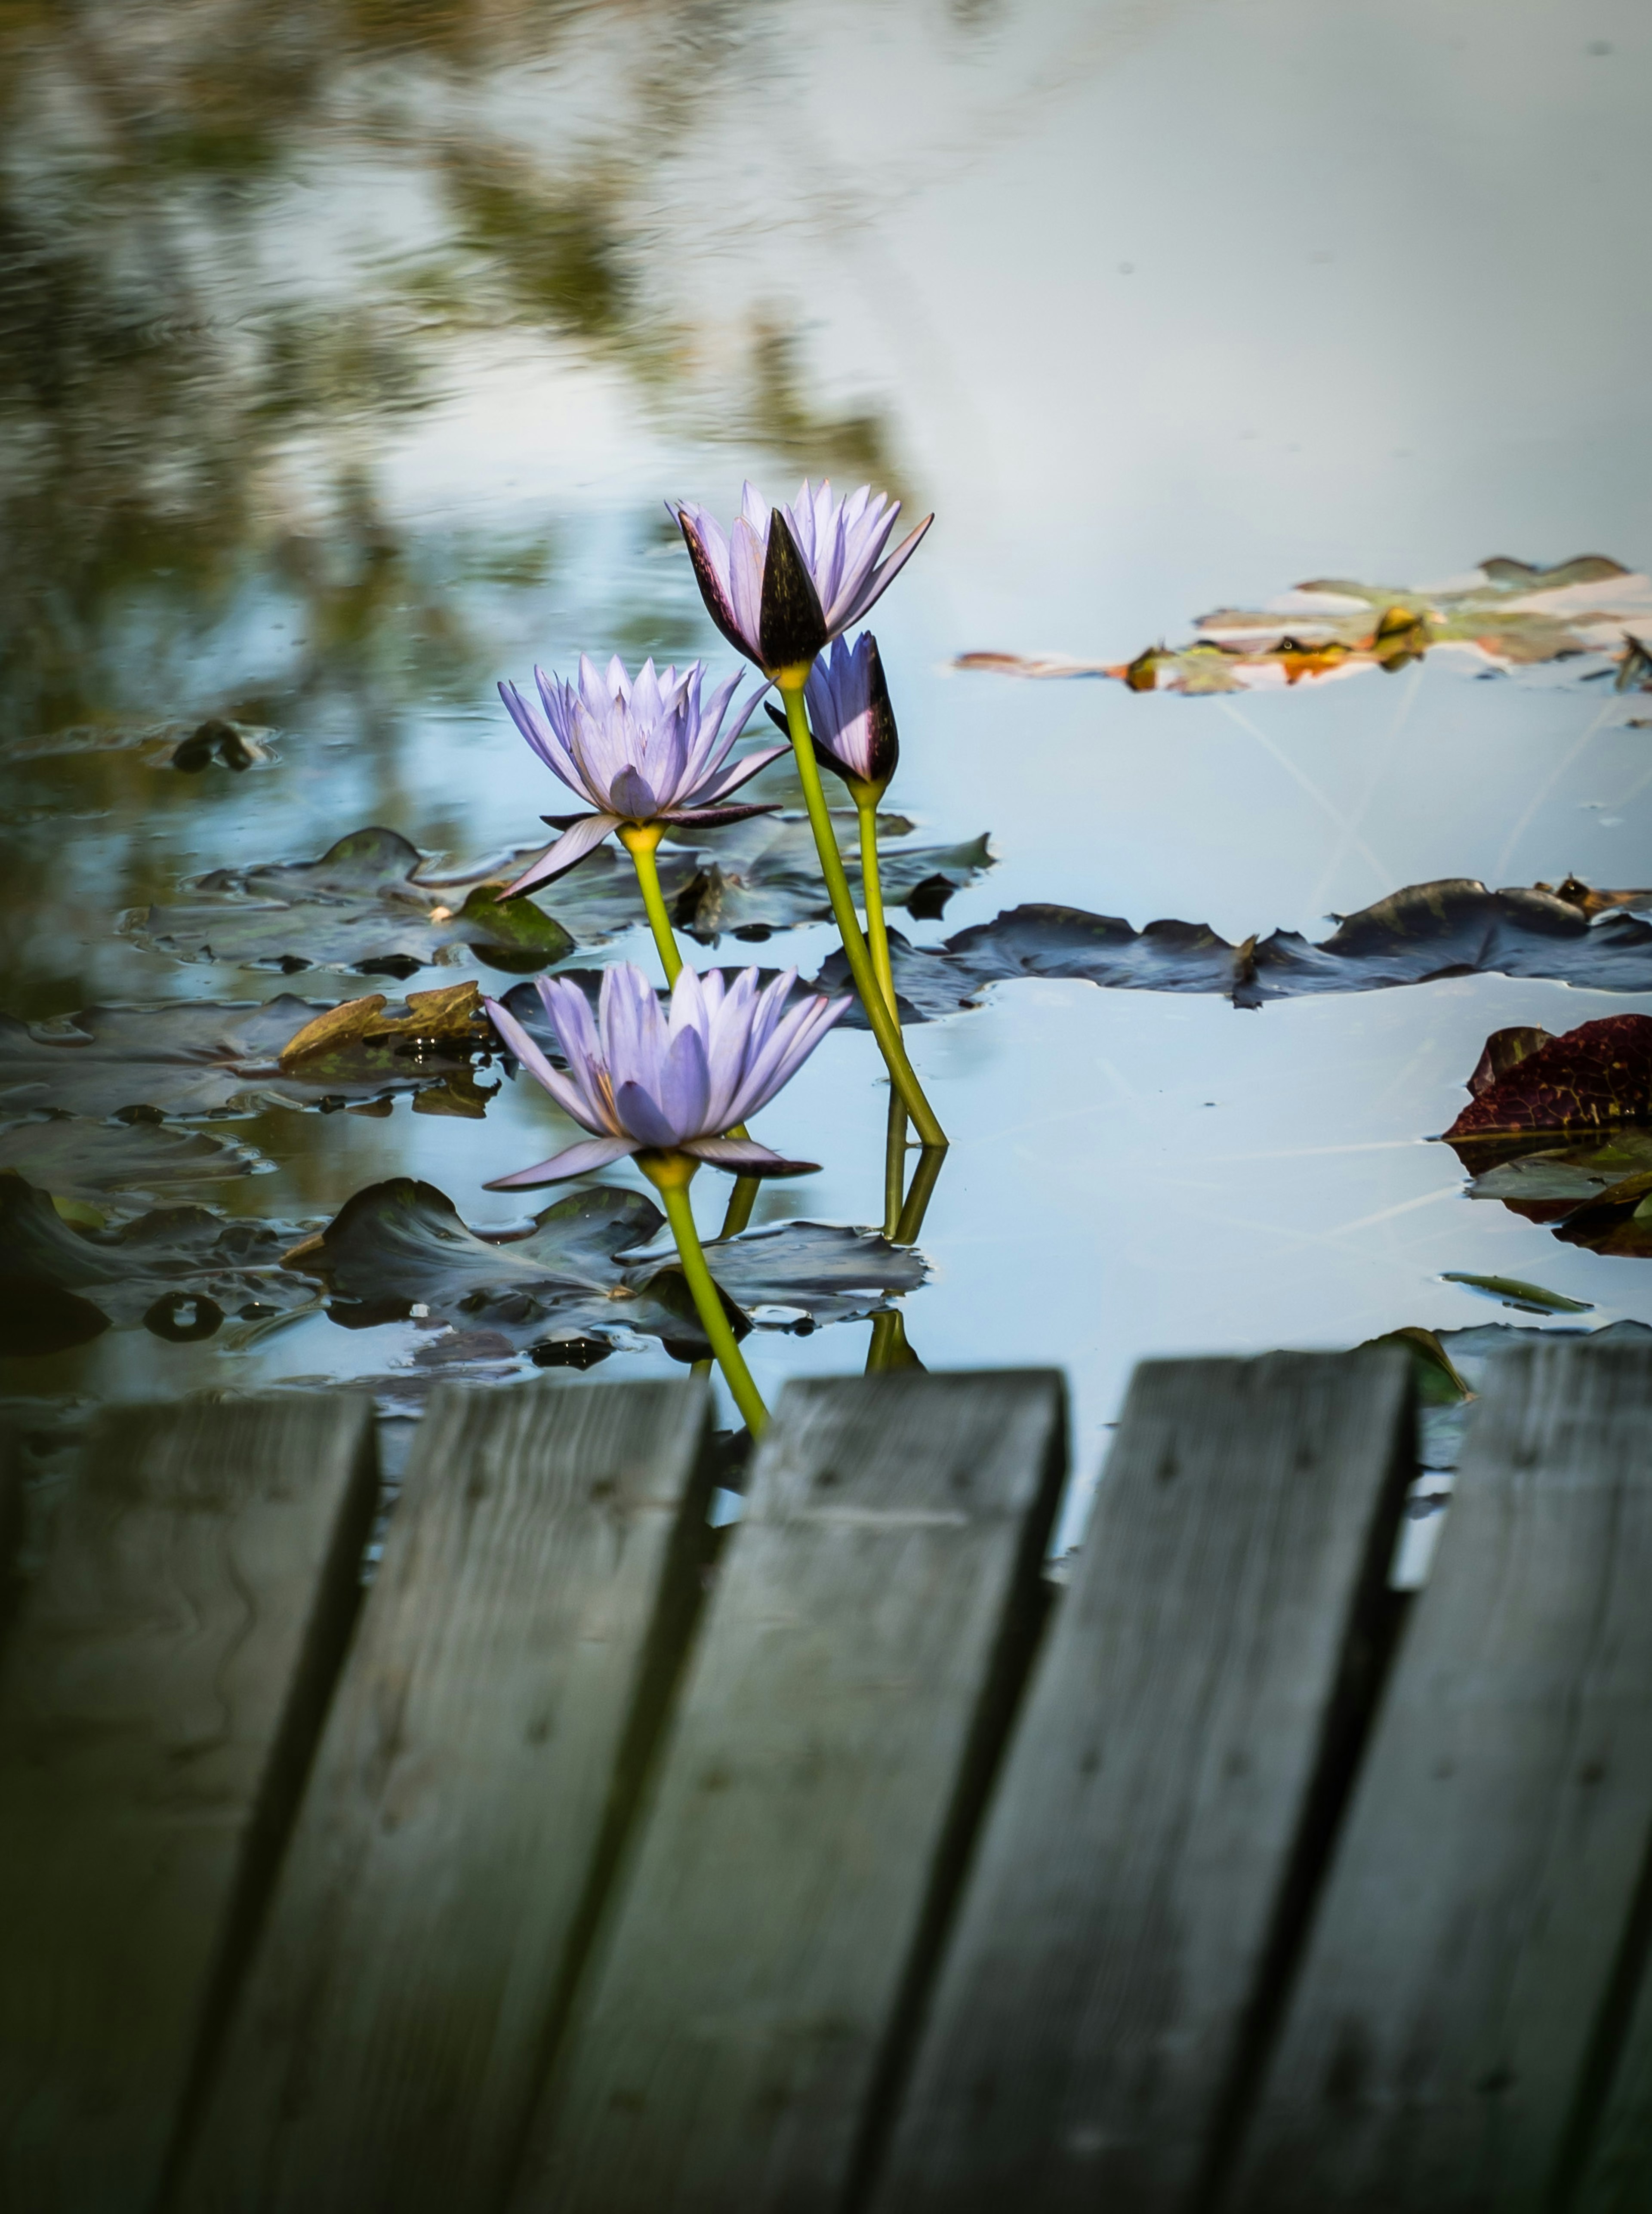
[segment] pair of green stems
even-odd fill
[[[876,817],[878,792],[866,786],[855,787],[867,929],[861,932],[829,810],[805,711],[804,689],[812,663],[775,672],[822,870],[854,982],[889,1070],[890,1085],[884,1177],[885,1235],[898,1245],[915,1241],[947,1142],[906,1055],[900,1028],[878,870]],[[647,1153],[637,1156],[638,1165],[659,1192],[701,1322],[740,1413],[755,1439],[767,1424],[767,1410],[747,1367],[701,1244],[688,1191],[697,1165],[686,1154]],[[668,985],[674,985],[682,964],[660,887],[656,857],[661,825],[624,824],[618,834],[631,854]],[[869,1370],[910,1362],[897,1312],[875,1318]],[[719,1238],[732,1238],[749,1224],[760,1180],[743,1176],[735,1182]],[[924,1149],[909,1194],[905,1190],[906,1130],[909,1115]],[[746,1136],[743,1124],[727,1135]]]

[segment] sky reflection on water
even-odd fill
[[[731,508],[743,474],[788,495],[804,470],[880,479],[939,523],[877,619],[903,741],[893,803],[945,842],[991,831],[998,866],[911,935],[928,942],[1026,899],[1208,922],[1227,937],[1300,928],[1430,877],[1645,883],[1652,853],[1652,736],[1631,695],[1557,671],[1484,681],[1443,657],[1352,683],[1226,701],[947,674],[957,652],[993,648],[1123,659],[1218,603],[1248,604],[1323,572],[1416,584],[1501,553],[1545,563],[1590,550],[1647,566],[1649,297],[1635,277],[1652,23],[1628,2],[1164,5],[416,7],[363,2],[294,14],[229,5],[0,16],[9,153],[0,192],[0,418],[8,634],[0,664],[0,743],[232,716],[274,731],[270,765],[180,777],[133,747],[9,760],[7,1006],[34,1018],[109,998],[266,997],[278,979],[145,954],[113,933],[115,917],[215,865],[317,855],[343,830],[377,821],[458,860],[527,841],[554,798],[493,696],[493,678],[591,651],[728,657],[706,621],[661,496]],[[955,1147],[924,1233],[936,1281],[907,1303],[911,1342],[931,1366],[1053,1361],[1074,1381],[1079,1465],[1090,1471],[1129,1366],[1148,1353],[1350,1342],[1398,1324],[1478,1323],[1497,1312],[1440,1271],[1512,1274],[1651,1320],[1646,1263],[1603,1260],[1461,1192],[1444,1128],[1488,1030],[1652,1005],[1491,977],[1266,1008],[1025,982],[911,1043]],[[271,1113],[232,1127],[280,1169],[219,1190],[225,1211],[322,1219],[375,1177],[424,1175],[483,1225],[521,1211],[480,1183],[559,1140],[547,1104],[518,1081],[478,1122]],[[416,1342],[413,1324],[346,1333],[318,1315],[241,1355],[120,1332],[17,1375],[21,1391],[168,1392],[297,1375],[382,1374]],[[864,1221],[878,1210],[884,1096],[870,1039],[836,1035],[786,1098],[786,1142],[827,1162],[821,1177],[764,1194],[758,1213]],[[753,1342],[757,1382],[860,1365],[861,1326]],[[833,937],[814,927],[751,951],[814,970]],[[634,1375],[668,1365],[652,1349],[597,1371]]]

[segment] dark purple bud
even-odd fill
[[[783,511],[771,511],[762,588],[760,621],[760,644],[765,671],[809,666],[828,642],[829,629],[814,582],[798,549]]]
[[[868,635],[866,643],[869,664],[869,697],[868,717],[870,734],[869,773],[866,780],[883,787],[892,779],[898,763],[899,751],[896,724],[875,639]]]

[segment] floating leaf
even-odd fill
[[[1171,690],[1194,695],[1286,686],[1379,669],[1397,670],[1439,646],[1466,651],[1495,668],[1529,666],[1590,653],[1608,656],[1617,667],[1618,689],[1645,688],[1652,678],[1652,662],[1630,627],[1652,622],[1652,582],[1604,557],[1583,556],[1546,570],[1496,556],[1469,575],[1424,588],[1369,586],[1341,578],[1308,581],[1259,611],[1222,609],[1198,620],[1196,639],[1178,647],[1153,646],[1128,663],[1089,662],[1057,655],[965,654],[954,665],[964,669],[1038,678],[1111,676],[1135,691]]]
[[[1467,1166],[1481,1170],[1505,1153],[1530,1149],[1530,1140],[1552,1134],[1609,1134],[1623,1124],[1652,1124],[1652,1017],[1632,1012],[1594,1020],[1539,1043],[1483,1086],[1444,1135]]]
[[[270,743],[276,734],[269,727],[215,717],[198,725],[174,721],[132,725],[81,725],[15,739],[0,746],[0,761],[17,761],[144,749],[149,766],[195,773],[215,764],[237,770],[269,764],[275,757]]]
[[[1152,921],[1138,932],[1126,920],[1055,905],[1025,905],[958,933],[938,947],[914,947],[897,932],[890,933],[895,981],[908,1019],[926,1022],[955,1012],[994,981],[1025,976],[1077,979],[1114,988],[1221,994],[1247,1008],[1282,997],[1386,988],[1472,972],[1546,978],[1596,989],[1652,991],[1652,926],[1616,910],[1593,925],[1577,906],[1551,891],[1514,888],[1492,893],[1475,880],[1446,880],[1407,888],[1343,920],[1331,937],[1316,945],[1285,931],[1232,945],[1206,926],[1175,920]],[[848,974],[841,951],[828,959],[818,981],[824,988],[843,989]],[[845,1019],[865,1025],[858,1007]]]
[[[541,894],[551,913],[527,896],[500,902],[498,892],[545,849],[540,846],[496,859],[486,874],[427,875],[419,851],[395,832],[373,826],[343,837],[318,860],[214,871],[195,881],[181,901],[131,912],[121,927],[138,945],[175,958],[297,971],[317,968],[402,976],[469,951],[491,968],[534,973],[642,922],[645,914],[632,861],[609,842]],[[756,939],[794,924],[830,918],[808,822],[798,816],[755,817],[659,850],[661,883],[676,927],[708,943],[725,933]],[[939,915],[951,893],[992,865],[985,837],[950,847],[898,843],[914,827],[901,816],[881,816],[885,902],[895,908],[916,896],[921,914]],[[835,816],[852,880],[858,884],[856,819]]]
[[[321,967],[406,976],[462,947],[495,966],[544,968],[572,951],[574,941],[529,898],[500,903],[489,891],[478,888],[456,908],[445,902],[438,890],[417,880],[424,857],[395,831],[375,826],[348,834],[315,862],[269,864],[213,871],[191,885],[184,901],[134,911],[122,927],[138,945],[177,958],[296,971]]]
[[[1363,1342],[1356,1350],[1397,1345],[1411,1358],[1419,1400],[1425,1406],[1456,1405],[1474,1397],[1435,1332],[1420,1326],[1402,1326]]]
[[[228,1219],[200,1207],[180,1207],[151,1212],[114,1230],[86,1230],[64,1221],[46,1196],[15,1175],[0,1177],[0,1274],[15,1280],[28,1278],[77,1295],[118,1328],[145,1324],[157,1335],[176,1339],[211,1335],[226,1315],[261,1316],[303,1307],[314,1299],[313,1287],[282,1265],[282,1255],[291,1241],[291,1229],[262,1221]]]
[[[98,1006],[37,1025],[0,1014],[0,1113],[13,1116],[40,1110],[67,1110],[95,1118],[162,1119],[254,1113],[268,1105],[326,1106],[436,1088],[480,1106],[487,1095],[477,1086],[469,1053],[459,1046],[397,1036],[351,1040],[335,1052],[307,1055],[297,1070],[284,1070],[279,1056],[290,1040],[329,1009],[285,993],[266,1002],[174,1001],[151,1005]]]
[[[1443,1281],[1459,1284],[1519,1310],[1540,1314],[1582,1313],[1592,1311],[1593,1303],[1577,1300],[1517,1278],[1459,1272],[1443,1272]]]
[[[1554,1038],[1539,1031],[1494,1032],[1469,1083],[1473,1098],[1445,1136],[1472,1177],[1469,1196],[1498,1201],[1528,1220],[1549,1225],[1561,1241],[1616,1257],[1652,1258],[1652,1018],[1636,1014],[1599,1019]]]
[[[1627,1258],[1652,1258],[1652,1171],[1643,1170],[1623,1179],[1567,1218],[1553,1232],[1562,1242],[1583,1246],[1602,1255]]]
[[[1628,1179],[1652,1171],[1652,1128],[1627,1127],[1606,1139],[1516,1155],[1482,1171],[1469,1184],[1467,1196],[1476,1200],[1498,1200],[1512,1212],[1539,1224],[1562,1220],[1583,1204],[1604,1199]]]
[[[576,1191],[541,1213],[525,1236],[493,1237],[468,1228],[446,1196],[430,1184],[400,1177],[366,1188],[353,1196],[324,1232],[291,1250],[286,1262],[327,1283],[335,1319],[358,1325],[409,1315],[417,1307],[460,1330],[488,1330],[515,1350],[583,1341],[609,1342],[632,1331],[700,1349],[704,1342],[673,1250],[647,1251],[664,1226],[664,1216],[643,1194],[608,1186]],[[795,1328],[873,1313],[891,1296],[915,1288],[926,1275],[921,1258],[874,1233],[830,1226],[789,1223],[707,1248],[711,1271],[737,1308],[760,1324]]]
[[[25,1274],[0,1273],[0,1358],[40,1358],[90,1342],[110,1328],[108,1318],[96,1306],[43,1277]]]
[[[465,1049],[487,1046],[492,1037],[477,983],[468,981],[437,990],[408,994],[404,1012],[389,1013],[384,995],[376,994],[346,1002],[324,1012],[293,1035],[280,1049],[282,1068],[291,1071],[321,1056],[339,1054],[345,1047],[398,1037],[428,1044],[454,1043]]]
[[[251,1173],[266,1165],[258,1153],[234,1141],[143,1122],[129,1124],[111,1123],[58,1113],[0,1126],[0,1172],[16,1171],[38,1187],[62,1198],[105,1202],[113,1196],[153,1202],[193,1194],[202,1186]]]

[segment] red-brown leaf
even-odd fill
[[[1557,1131],[1606,1130],[1623,1122],[1652,1122],[1652,1016],[1625,1014],[1592,1021],[1543,1044],[1490,1078],[1445,1135],[1447,1141],[1483,1140]]]

